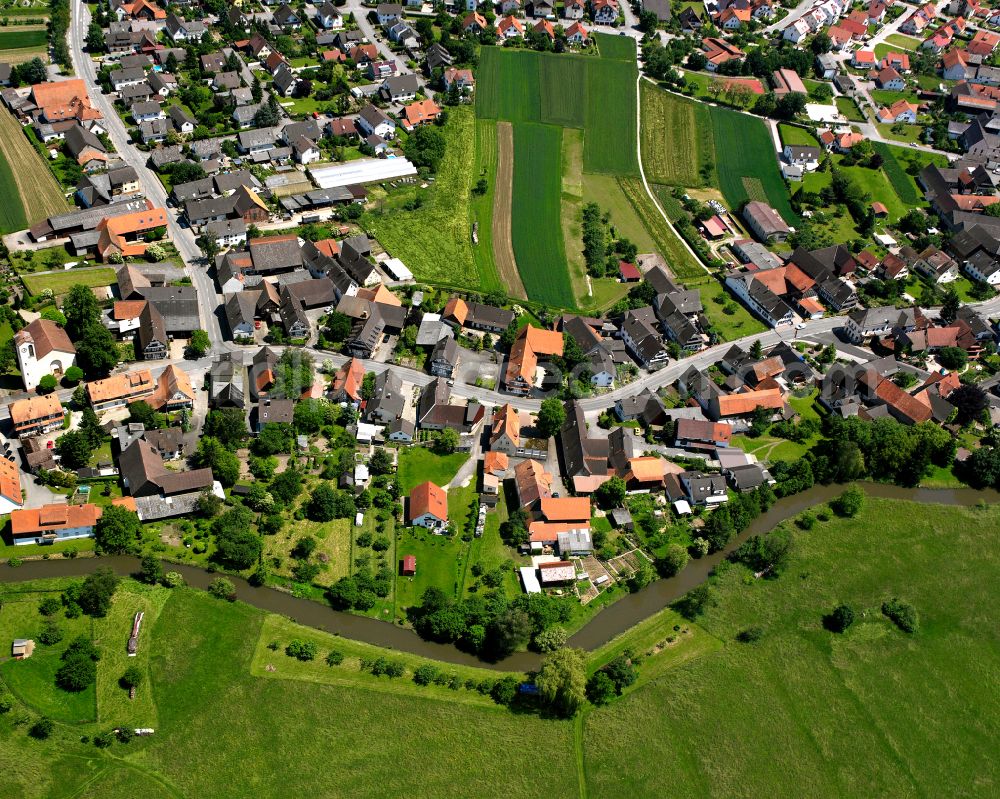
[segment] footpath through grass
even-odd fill
[[[427,447],[412,446],[399,449],[397,480],[402,497],[406,495],[417,485],[429,481],[443,487],[452,479],[459,469],[469,458],[469,453],[453,453],[449,455],[438,455]]]
[[[999,784],[1000,770],[993,755],[1000,726],[1000,630],[993,619],[1000,592],[995,576],[1000,565],[1000,508],[963,509],[869,498],[857,519],[830,521],[796,534],[795,552],[777,580],[754,580],[742,566],[729,569],[720,578],[716,600],[699,625],[725,643],[716,655],[695,660],[617,703],[588,715],[585,736],[586,774],[590,796],[662,796],[665,789],[663,763],[670,763],[669,792],[678,796],[729,796],[754,794],[828,796],[982,795],[984,787]],[[881,602],[896,595],[915,605],[921,619],[919,633],[903,634],[880,613]],[[821,617],[842,601],[854,607],[859,619],[843,636],[823,630]],[[756,644],[737,644],[735,634],[752,625],[763,627],[764,637]]]

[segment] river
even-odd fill
[[[692,561],[676,577],[657,580],[639,592],[625,596],[601,611],[569,639],[568,645],[592,651],[664,608],[706,579],[714,567],[750,536],[771,530],[780,522],[841,495],[844,485],[815,486],[804,492],[779,500],[720,552]],[[519,652],[496,664],[486,663],[449,645],[425,641],[410,629],[388,622],[335,610],[326,605],[271,588],[251,586],[241,578],[229,576],[236,588],[238,599],[266,611],[284,615],[298,623],[376,645],[451,663],[517,671],[529,671],[539,668],[540,656],[530,652]],[[139,559],[129,556],[26,561],[19,568],[0,564],[0,582],[17,582],[43,578],[84,576],[99,567],[111,567],[117,574],[128,575],[138,571]],[[1000,493],[992,490],[904,488],[885,484],[863,483],[868,496],[925,503],[970,506],[981,502],[1000,503]],[[168,569],[181,573],[189,585],[203,589],[219,575],[191,565],[169,564]]]

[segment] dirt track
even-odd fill
[[[511,225],[514,155],[512,125],[508,122],[499,121],[496,127],[498,144],[497,167],[492,218],[492,234],[493,254],[499,276],[511,296],[526,298],[526,293],[517,266],[512,246]]]

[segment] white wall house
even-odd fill
[[[50,374],[61,377],[65,370],[74,365],[76,350],[65,331],[54,322],[44,319],[37,319],[18,332],[14,337],[18,362],[25,388],[29,390],[35,389],[43,376]]]

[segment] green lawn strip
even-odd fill
[[[416,575],[412,577],[398,576],[396,580],[396,617],[405,620],[407,608],[419,605],[426,588],[437,587],[450,597],[457,597],[464,576],[468,558],[469,543],[463,540],[460,532],[453,537],[433,534],[419,527],[407,527],[397,534],[397,562],[409,554],[416,557]]]
[[[717,166],[719,187],[729,205],[734,211],[742,206],[747,200],[756,199],[769,203],[790,224],[798,224],[798,219],[790,207],[788,190],[779,172],[772,138],[764,122],[756,117],[717,107],[710,107],[710,113],[716,146],[725,146],[726,157],[718,161]],[[748,189],[748,185],[759,186],[759,192]]]
[[[540,122],[540,99],[539,56],[533,52],[509,50],[492,47],[483,47],[480,51],[475,107],[476,117],[515,122]]]
[[[514,162],[512,216],[512,244],[521,277],[529,298],[562,308],[571,308],[576,305],[566,265],[566,258],[560,221],[562,128],[528,123],[514,124]]]
[[[874,142],[873,147],[883,158],[882,168],[895,191],[903,203],[911,206],[920,205],[925,202],[913,176],[909,172],[907,167],[918,166],[917,171],[928,163],[934,163],[940,166],[947,163],[947,159],[930,153],[913,152],[906,148],[897,147],[881,142]]]
[[[107,616],[94,621],[94,639],[101,652],[97,686],[98,720],[103,726],[158,727],[154,690],[149,673],[149,663],[155,622],[170,595],[170,589],[148,586],[129,580],[122,583],[114,597],[111,609]],[[118,681],[127,668],[134,665],[139,668],[145,677],[137,690],[135,699],[129,699],[127,690],[121,687]],[[145,614],[140,627],[139,643],[136,655],[132,657],[128,655],[126,646],[130,635],[135,614],[141,611]]]
[[[469,457],[468,453],[453,453],[449,455],[439,455],[426,447],[407,447],[398,450],[398,467],[397,480],[401,495],[408,495],[415,486],[428,481],[443,487],[450,481]]]
[[[583,253],[582,228],[582,211],[585,200],[585,188],[583,170],[583,158],[584,140],[583,131],[565,127],[562,132],[560,222],[568,271],[578,307],[592,306],[594,299],[588,292],[587,269]]]
[[[1000,563],[1000,508],[980,510],[869,499],[859,517],[822,523],[809,532],[795,532],[795,551],[778,580],[753,580],[744,567],[733,567],[721,575],[715,601],[698,624],[725,644],[715,656],[698,658],[673,671],[670,676],[588,716],[585,741],[589,795],[649,795],[662,778],[661,763],[671,762],[671,790],[678,795],[729,795],[758,791],[820,795],[890,795],[978,793],[977,785],[994,783],[998,770],[991,757],[1000,707],[1000,633],[988,618],[999,597],[994,575]],[[913,603],[921,617],[921,631],[910,637],[897,629],[880,613],[881,602],[895,595]],[[853,605],[859,620],[840,637],[823,629],[821,617],[841,601]],[[751,646],[734,641],[736,633],[754,624],[763,628],[764,638]],[[945,762],[932,753],[961,741]],[[779,762],[765,754],[778,743],[785,754]],[[720,742],[727,748],[727,758],[716,757]],[[614,767],[627,760],[628,770]]]
[[[470,221],[478,223],[478,244],[472,244],[473,256],[482,285],[481,290],[503,289],[494,260],[492,234],[492,220],[497,164],[497,142],[495,121],[477,119],[475,123],[476,140],[473,185],[483,177],[487,183],[487,189],[484,195],[470,195]]]
[[[300,539],[311,536],[316,540],[316,547],[310,559],[320,565],[320,571],[314,581],[317,585],[328,586],[351,572],[351,542],[354,519],[337,519],[327,522],[318,522],[302,519],[286,525],[277,534],[264,537],[265,547],[264,555],[268,560],[269,571],[276,576],[292,580],[292,569],[300,562],[289,554]]]
[[[251,675],[272,679],[295,680],[376,691],[386,693],[496,708],[495,702],[488,696],[463,687],[458,690],[436,685],[420,686],[412,680],[414,670],[424,665],[432,665],[448,674],[455,674],[462,680],[495,680],[504,674],[489,669],[448,664],[393,650],[389,650],[299,625],[278,615],[268,615],[264,621],[250,667]],[[403,663],[407,671],[400,679],[373,675],[359,667],[361,660],[383,657]],[[292,639],[316,643],[318,657],[312,661],[300,661],[285,654],[284,648]],[[328,665],[324,659],[331,650],[343,654],[343,662],[335,666]],[[280,643],[276,651],[268,647],[274,642]],[[524,675],[513,673],[520,678]]]
[[[59,296],[68,293],[73,285],[81,284],[90,287],[98,287],[111,285],[115,283],[116,277],[114,269],[109,267],[89,267],[85,268],[72,269],[57,273],[22,275],[22,281],[29,292],[33,295],[37,295],[46,290],[52,291],[54,295]]]
[[[487,514],[483,535],[473,539],[470,545],[468,561],[469,567],[465,571],[465,578],[463,584],[463,594],[474,593],[478,590],[478,579],[471,572],[472,565],[477,563],[482,567],[484,574],[512,560],[519,565],[530,565],[512,548],[507,546],[500,537],[499,530],[500,524],[507,519],[507,509],[503,493],[496,508]],[[503,586],[506,594],[510,599],[517,598],[522,592],[518,571],[512,569],[505,572]]]
[[[906,124],[902,124],[902,130],[898,132],[894,129],[895,125],[883,124],[878,124],[877,127],[882,136],[888,139],[901,142],[918,144],[923,142],[923,135],[924,127],[918,124],[914,125]]]
[[[45,29],[23,30],[19,25],[0,31],[0,51],[29,49],[30,48],[44,49],[47,39],[47,33]]]
[[[91,636],[92,625],[89,617],[81,616],[75,619],[68,619],[60,612],[53,617],[63,632],[63,640],[47,647],[37,639],[46,619],[38,611],[39,602],[47,596],[59,596],[56,592],[43,591],[44,584],[38,584],[35,591],[5,592],[0,610],[0,640],[6,648],[14,638],[30,638],[36,641],[35,653],[25,661],[8,660],[0,665],[0,676],[15,696],[38,713],[59,721],[76,724],[94,721],[96,712],[96,693],[93,685],[78,693],[61,690],[55,683],[55,675],[62,662],[60,657],[71,641],[80,635]]]
[[[467,106],[450,109],[449,122],[441,129],[446,139],[446,151],[434,181],[424,190],[415,185],[394,190],[362,218],[362,225],[393,255],[400,258],[414,273],[418,279],[477,289],[482,285],[472,252],[469,206],[472,185],[475,181],[474,156],[475,125],[472,112]],[[419,197],[422,203],[416,210],[406,210],[403,205]]]

